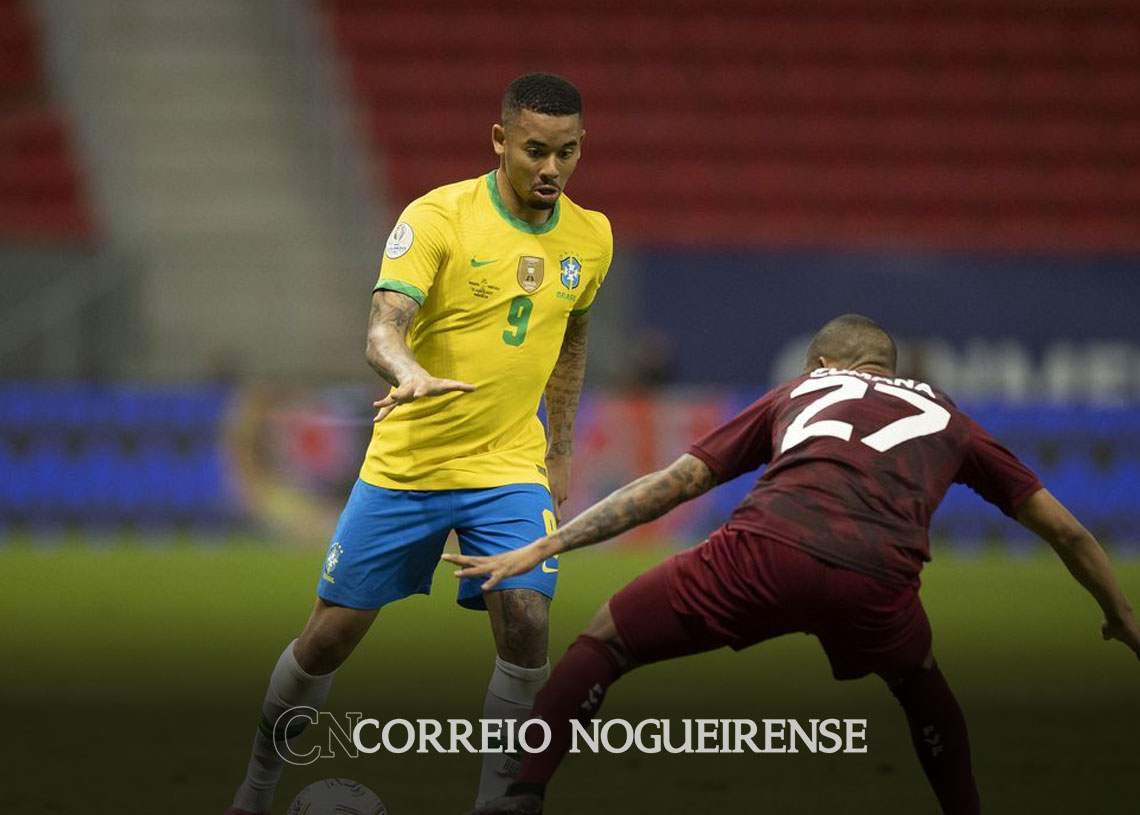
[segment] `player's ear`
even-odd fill
[[[505,151],[505,143],[506,135],[504,126],[497,123],[492,126],[492,143],[494,152],[498,156],[502,156]]]

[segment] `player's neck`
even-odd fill
[[[516,218],[534,226],[540,226],[548,221],[553,214],[554,209],[538,209],[527,206],[518,196],[507,178],[504,170],[500,167],[495,173],[495,183],[500,199],[510,214]]]

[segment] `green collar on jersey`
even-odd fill
[[[520,231],[530,234],[546,234],[556,227],[559,220],[561,208],[561,195],[556,202],[551,215],[544,224],[532,224],[514,216],[508,209],[503,201],[497,188],[495,177],[497,170],[492,170],[486,177],[487,188],[493,205],[499,215],[511,225]]]

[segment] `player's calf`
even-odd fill
[[[283,724],[281,714],[294,707],[309,707],[319,710],[327,697],[335,670],[361,639],[376,613],[340,607],[319,600],[301,637],[287,645],[274,667],[262,705],[258,728],[255,734],[246,775],[226,815],[262,815],[268,812],[285,763],[280,754],[299,737],[306,722],[302,717]]]
[[[916,754],[945,815],[977,815],[980,811],[980,801],[972,769],[969,742],[965,719],[960,707],[936,662],[931,662],[930,666],[899,677],[891,677],[888,686],[899,702],[907,717]]]
[[[521,722],[530,716],[535,697],[547,679],[550,668],[546,653],[549,598],[536,591],[525,588],[484,593],[498,654],[483,707],[482,718],[487,719]],[[519,754],[503,752],[484,755],[476,801],[477,806],[502,796],[521,766]]]

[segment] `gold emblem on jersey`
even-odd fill
[[[527,294],[532,293],[542,284],[544,273],[544,261],[543,257],[527,256],[522,256],[519,260],[517,272],[517,279],[520,286]]]

